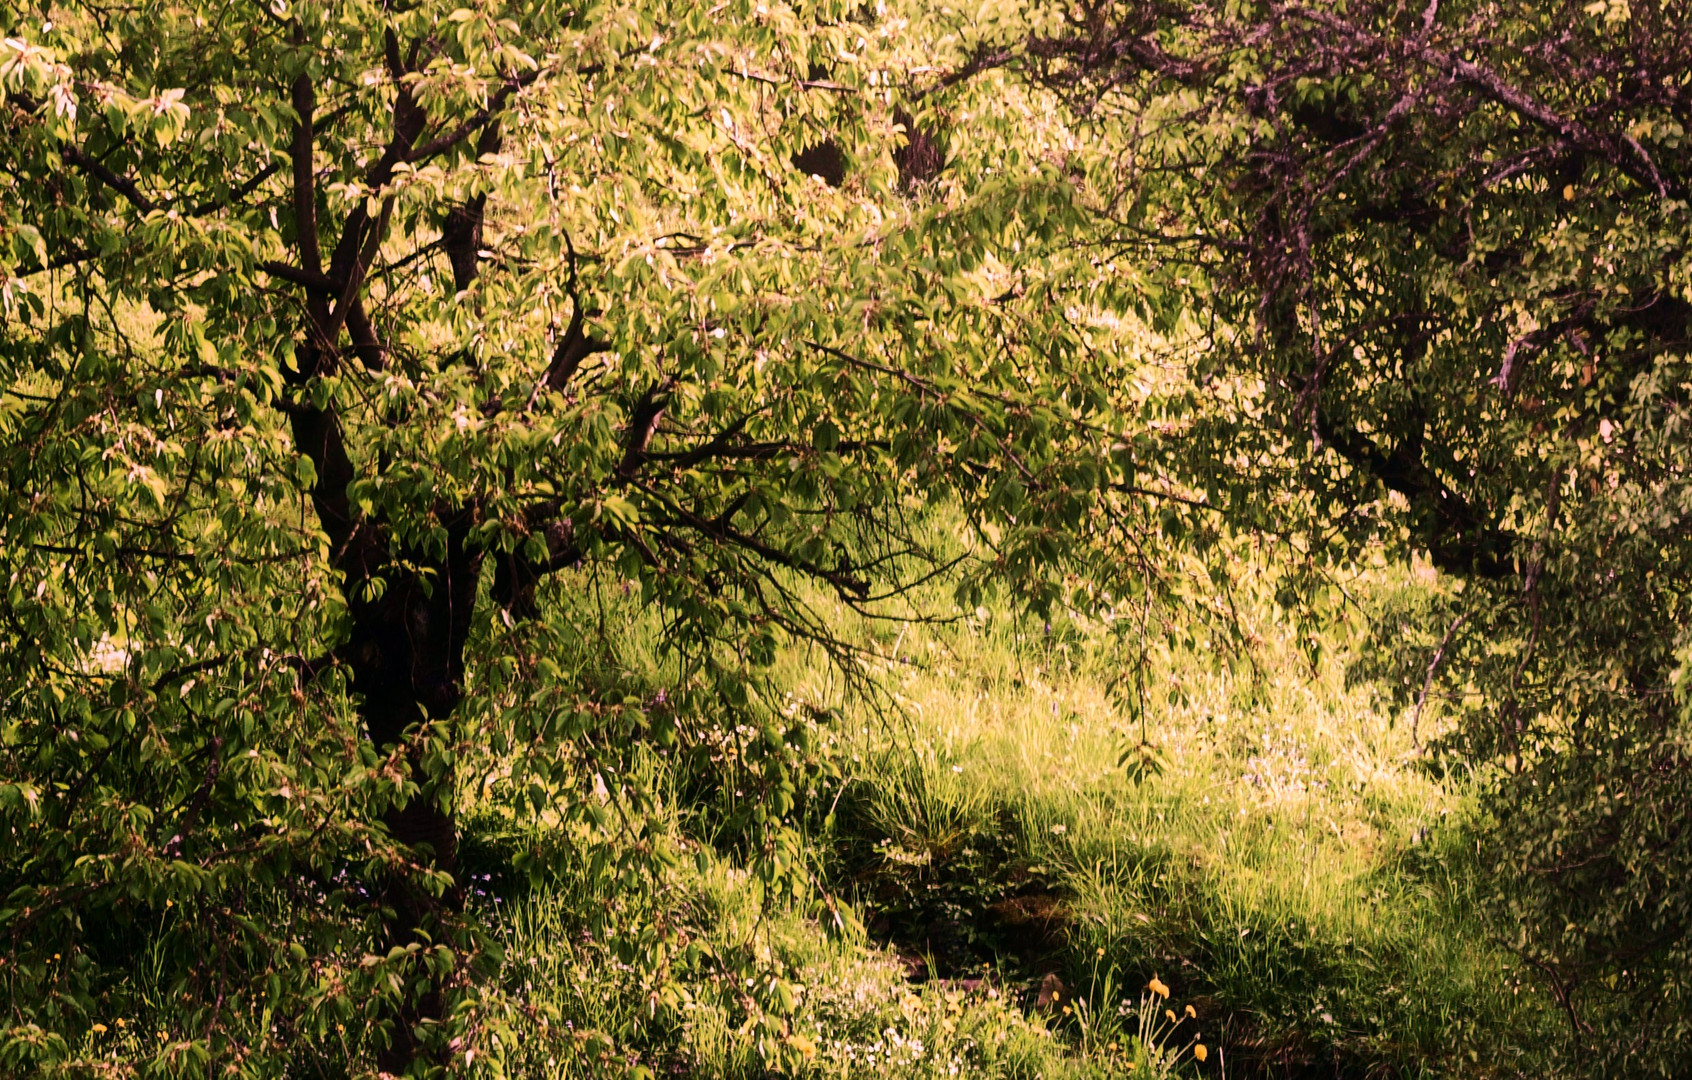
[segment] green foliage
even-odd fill
[[[1692,1047],[1685,1000],[1689,925],[1685,659],[1688,647],[1687,343],[1692,337],[1687,251],[1692,167],[1687,141],[1685,4],[1399,4],[1365,1],[1335,5],[1105,4],[1067,12],[1061,26],[998,41],[982,62],[1019,67],[1069,100],[1124,168],[1080,178],[1100,247],[1137,256],[1140,270],[1186,298],[1190,407],[1161,458],[1189,496],[1241,528],[1276,533],[1288,544],[1284,600],[1301,609],[1328,592],[1333,566],[1423,560],[1442,576],[1436,602],[1382,618],[1380,672],[1418,711],[1458,721],[1438,750],[1443,767],[1478,770],[1492,824],[1480,841],[1496,923],[1566,1015],[1565,1066],[1598,1074],[1678,1075]]]
[[[1493,940],[1477,899],[1486,869],[1473,858],[1476,830],[1466,777],[1432,778],[1420,767],[1401,716],[1367,687],[1345,688],[1344,675],[1365,628],[1340,618],[1321,626],[1330,657],[1313,672],[1302,663],[1304,625],[1281,625],[1261,598],[1238,609],[1254,648],[1224,664],[1210,648],[1171,649],[1155,660],[1152,682],[1185,689],[1179,702],[1157,701],[1151,727],[1167,769],[1157,777],[1134,781],[1117,763],[1120,739],[1138,740],[1138,719],[1112,692],[1121,662],[1102,626],[1083,627],[1079,640],[1048,647],[1038,625],[951,634],[938,631],[903,644],[931,670],[890,672],[912,712],[911,730],[867,734],[854,769],[873,813],[840,814],[845,868],[869,910],[886,913],[896,945],[930,959],[932,974],[965,974],[960,959],[1028,980],[1055,970],[1074,991],[1074,1014],[1060,1014],[1059,1030],[1085,1048],[1129,1045],[1139,1022],[1139,992],[1155,975],[1173,990],[1177,1019],[1188,1002],[1200,1014],[1176,1029],[1176,1045],[1198,1033],[1246,1076],[1293,1067],[1347,1075],[1509,1076],[1548,1063],[1540,1052],[1560,1020],[1502,941]],[[974,825],[949,851],[930,854],[912,841],[937,797]],[[931,787],[925,799],[912,799],[913,770]]]
[[[0,1068],[21,1073],[84,1072],[109,1053],[141,1071],[181,1075],[215,1062],[253,1075],[326,1068],[438,1071],[509,1044],[496,980],[500,950],[465,913],[456,817],[489,754],[509,812],[554,814],[606,889],[651,890],[683,854],[654,822],[649,755],[723,734],[739,801],[726,821],[771,902],[809,888],[790,818],[826,770],[806,725],[784,715],[768,669],[782,641],[809,638],[851,660],[805,585],[854,610],[881,611],[939,561],[908,520],[925,498],[954,497],[996,535],[1001,565],[1042,569],[1109,482],[1110,462],[1087,432],[1107,406],[1087,326],[1070,323],[1071,259],[1054,241],[1077,211],[1053,159],[1000,123],[946,142],[967,183],[911,170],[919,70],[957,43],[920,19],[866,16],[857,5],[372,4],[0,4],[0,441],[4,659],[0,674],[0,932],[8,942]],[[634,675],[608,662],[616,630],[559,601],[578,589],[662,613],[654,668]],[[676,947],[663,924],[627,923],[628,961],[662,968]],[[795,166],[820,146],[842,163],[834,186]],[[126,978],[147,957],[153,991]]]
[[[26,1074],[516,1071],[607,1066],[623,1048],[718,1040],[720,1072],[841,1066],[801,1014],[850,1030],[880,1013],[805,994],[810,961],[759,936],[764,920],[831,920],[839,964],[856,929],[828,881],[869,873],[881,907],[929,915],[1012,901],[1028,880],[1099,901],[1063,938],[1068,977],[1095,990],[1059,1022],[1098,1063],[1158,1071],[1143,1001],[1147,958],[1183,958],[1214,1002],[1262,1035],[1259,1053],[1373,1068],[1397,1050],[1467,1069],[1499,1023],[1534,1032],[1549,1065],[1610,1075],[1673,1074],[1691,1046],[1687,626],[1688,71],[1683,4],[1255,5],[600,3],[0,4],[0,987],[0,1069]],[[1036,698],[1082,656],[1109,656],[1093,729],[1027,726],[1016,752],[959,726],[908,744],[872,738],[856,710],[899,702],[893,673],[948,619],[985,639],[1037,638]],[[1350,723],[1366,746],[1293,729],[1292,671],[1331,692],[1336,650],[1409,724]],[[1379,832],[1474,780],[1461,824],[1388,860],[1315,829],[1319,810]],[[1568,1023],[1545,1039],[1537,1003],[1496,1003],[1497,1021],[1443,1003],[1513,976],[1478,928],[1500,937]],[[506,952],[513,941],[558,978],[604,968],[612,1004],[537,1000]],[[1265,801],[1211,804],[1192,755],[1246,760]],[[1278,800],[1298,803],[1309,855],[1296,888],[1283,861]],[[1371,652],[1335,639],[1336,611],[1361,602],[1375,624]],[[1060,1058],[1021,1050],[955,1062],[1015,1074]],[[595,1036],[534,1038],[535,1018],[593,1017]],[[1266,632],[1256,601],[1270,593],[1304,625]],[[473,873],[527,913],[510,923],[487,911]],[[1371,927],[1358,894],[1377,882],[1394,928]],[[977,1029],[1040,1039],[988,1008]],[[1310,792],[1316,770],[1355,799]]]
[[[709,784],[721,763],[684,754],[651,763],[674,841],[689,853],[656,891],[612,887],[548,834],[554,825],[489,804],[469,817],[471,877],[505,900],[487,913],[505,944],[519,1047],[591,1074],[574,1030],[601,1032],[620,1061],[707,1076],[763,1075],[773,1054],[797,1050],[784,1067],[806,1075],[931,1075],[954,1063],[995,1076],[1165,1075],[1277,1072],[1291,1068],[1349,1075],[1507,1077],[1550,1064],[1543,1051],[1562,1021],[1476,908],[1481,877],[1466,779],[1427,777],[1396,709],[1342,679],[1357,626],[1324,626],[1329,659],[1317,673],[1301,668],[1301,629],[1275,622],[1261,601],[1240,609],[1257,641],[1251,659],[1218,666],[1208,650],[1174,650],[1155,661],[1153,682],[1186,686],[1182,703],[1156,702],[1150,724],[1167,767],[1159,778],[1134,782],[1117,764],[1119,740],[1137,736],[1138,720],[1114,698],[1115,646],[1102,624],[1073,623],[1070,635],[1006,616],[886,634],[848,619],[840,629],[874,652],[876,677],[902,710],[882,717],[861,702],[829,713],[816,738],[839,771],[802,819],[798,851],[817,879],[799,902],[771,907],[718,826],[735,791]],[[665,920],[689,943],[659,976],[625,962],[617,928]],[[836,679],[821,659],[792,648],[776,664],[799,701],[827,702]],[[536,886],[519,894],[498,878],[525,850],[552,850]],[[738,955],[791,991],[793,1007],[747,990]],[[659,627],[637,620],[624,645],[632,657],[648,656]],[[1172,997],[1142,997],[1155,976]]]

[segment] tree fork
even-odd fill
[[[456,878],[458,842],[450,772],[431,774],[421,746],[405,742],[416,725],[448,720],[461,702],[466,648],[473,619],[482,554],[467,547],[472,511],[437,507],[447,531],[446,551],[437,558],[417,550],[393,551],[390,531],[355,511],[347,490],[356,473],[334,405],[314,406],[302,393],[288,413],[296,447],[317,469],[311,499],[330,542],[353,625],[338,654],[349,666],[363,726],[374,745],[389,754],[402,747],[415,794],[383,814],[382,821],[393,839],[424,856],[430,866]],[[307,288],[306,343],[296,350],[295,390],[301,391],[334,363],[341,325],[351,334],[354,354],[370,369],[379,369],[385,352],[361,307],[366,266],[388,221],[386,211],[373,220],[361,205],[348,216],[325,276],[315,219],[316,181],[312,170],[314,89],[303,73],[290,88],[298,119],[292,150],[297,250],[305,278],[325,277],[340,299],[331,311],[323,288]],[[395,914],[384,926],[389,949],[440,939],[441,921],[462,908],[463,894],[456,881],[439,897],[403,869],[388,876],[380,898]],[[439,979],[426,973],[418,999],[401,1003],[392,1040],[377,1056],[379,1069],[402,1074],[423,1052],[415,1028],[444,1016],[445,1003]],[[459,291],[469,288],[476,274],[485,196],[476,196],[451,211],[442,237]],[[369,173],[373,189],[387,182],[423,129],[424,116],[403,85],[394,105],[394,138]],[[500,131],[496,120],[483,128],[477,148],[480,155],[497,151]],[[397,82],[407,66],[389,34],[386,58]]]

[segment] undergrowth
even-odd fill
[[[770,896],[746,870],[741,834],[725,827],[738,796],[709,756],[655,753],[647,764],[671,788],[665,825],[687,854],[661,883],[612,895],[580,862],[587,848],[490,803],[475,810],[466,857],[483,868],[486,918],[504,949],[506,979],[526,1011],[511,1017],[510,1063],[527,1075],[850,1076],[1191,1076],[1506,1077],[1534,1071],[1536,1038],[1557,1020],[1470,904],[1470,812],[1461,777],[1426,769],[1405,725],[1367,686],[1346,686],[1353,623],[1336,617],[1318,655],[1266,605],[1243,628],[1248,652],[1216,640],[1153,649],[1131,695],[1119,645],[1105,627],[1075,621],[1056,628],[983,608],[943,624],[858,625],[879,699],[844,694],[835,668],[801,652],[783,656],[778,673],[791,692],[784,710],[810,727],[831,768],[798,812],[797,856],[812,866],[805,896]],[[659,970],[634,968],[591,930],[615,906],[644,905],[642,925],[663,927],[672,946]],[[752,956],[769,981],[732,976],[727,955]],[[628,656],[645,656],[640,619],[632,618]],[[634,677],[662,686],[655,668]]]

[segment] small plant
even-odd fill
[[[1169,989],[1155,975],[1135,1006],[1130,1005],[1129,999],[1122,999],[1116,1012],[1121,1021],[1133,1023],[1133,1034],[1126,1044],[1131,1048],[1127,1053],[1132,1077],[1161,1079],[1173,1076],[1184,1059],[1204,1064],[1210,1055],[1197,1026],[1197,1012],[1191,1004],[1185,1005],[1179,1012],[1168,1003]]]
[[[1073,1023],[1077,1047],[1083,1056],[1127,1067],[1125,1074],[1138,1080],[1160,1080],[1173,1076],[1183,1059],[1203,1063],[1209,1058],[1209,1048],[1200,1041],[1196,1010],[1190,1003],[1178,1010],[1168,1003],[1169,987],[1154,975],[1135,1003],[1128,997],[1118,998],[1118,971],[1114,962],[1106,960],[1107,949],[1095,949],[1090,972],[1090,991],[1085,998],[1076,997],[1060,1007],[1060,1014]]]

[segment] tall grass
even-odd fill
[[[836,624],[877,657],[862,670],[882,692],[870,702],[842,694],[838,672],[797,647],[780,657],[775,678],[826,722],[840,777],[801,817],[819,896],[775,911],[744,879],[705,805],[671,822],[700,856],[646,902],[663,904],[707,955],[755,942],[763,961],[802,989],[779,1037],[812,1075],[1131,1075],[1518,1076],[1534,1069],[1535,1034],[1556,1021],[1467,903],[1469,806],[1460,776],[1437,778],[1424,768],[1406,728],[1368,688],[1345,685],[1354,626],[1341,618],[1321,628],[1320,661],[1304,648],[1312,629],[1282,624],[1266,604],[1245,614],[1250,654],[1220,655],[1201,637],[1192,648],[1159,647],[1146,670],[1146,713],[1125,702],[1126,668],[1104,626],[1030,624],[1006,610],[962,613],[949,625]],[[581,930],[604,900],[563,875],[497,914],[514,981],[570,1038],[530,1039],[520,1055],[524,1075],[588,1075],[609,1066],[725,1077],[767,1075],[773,1061],[746,988],[724,985],[706,961],[670,970],[672,1008]],[[629,611],[627,636],[637,652],[652,629]],[[671,776],[681,791],[710,791],[697,777]]]
[[[1423,768],[1408,731],[1368,687],[1346,687],[1349,623],[1327,625],[1324,659],[1313,666],[1292,630],[1258,611],[1254,664],[1224,663],[1205,653],[1162,652],[1152,667],[1154,709],[1146,724],[1159,769],[1136,780],[1120,764],[1143,735],[1114,692],[1123,680],[1097,628],[1053,648],[1050,634],[1007,618],[965,621],[949,631],[912,628],[901,645],[916,665],[888,664],[886,675],[904,708],[904,725],[858,725],[850,730],[861,810],[846,826],[921,864],[930,880],[952,871],[979,880],[983,868],[957,856],[984,842],[999,842],[1003,892],[1026,891],[1025,870],[1061,900],[1063,949],[1042,961],[1086,995],[1110,983],[1129,1008],[1154,975],[1199,1003],[1203,1020],[1247,1071],[1319,1067],[1326,1075],[1509,1075],[1530,1067],[1535,1033],[1555,1021],[1540,999],[1522,995],[1516,962],[1465,904],[1467,803],[1460,778],[1436,779]],[[836,849],[864,839],[849,835],[830,838]]]

